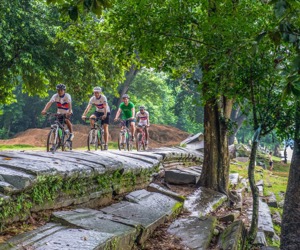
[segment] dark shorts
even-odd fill
[[[133,120],[128,121],[130,120],[122,120],[121,122],[121,126],[124,126],[129,127],[131,122],[134,122],[135,124],[136,120],[137,119],[133,119]]]
[[[272,166],[273,164],[273,162],[269,162],[269,166]]]
[[[65,115],[61,115],[57,117],[58,121],[62,124],[65,124],[65,120],[70,120],[71,121],[72,114],[68,117],[70,118],[66,118],[66,116]]]
[[[109,124],[110,113],[108,112],[106,117],[103,121],[102,119],[101,121],[102,126],[104,124]],[[98,112],[96,111],[92,114],[94,115],[98,118],[99,118],[104,115],[104,112]]]

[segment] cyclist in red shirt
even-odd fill
[[[57,92],[57,93],[52,96],[52,97],[41,112],[42,115],[45,115],[52,104],[53,103],[55,102],[57,106],[57,113],[60,114],[65,115],[65,122],[70,132],[70,134],[68,140],[72,141],[74,137],[73,131],[72,124],[70,120],[72,113],[72,103],[71,96],[67,93],[65,93],[66,87],[64,84],[59,84],[56,86]],[[59,120],[62,124],[63,120],[63,117],[59,117]]]

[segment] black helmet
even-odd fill
[[[124,98],[128,98],[129,99],[130,98],[129,95],[125,94],[121,97]]]
[[[145,109],[145,106],[139,106],[140,111],[142,108],[142,110]]]
[[[66,86],[63,84],[58,84],[56,87],[57,90],[66,90]]]

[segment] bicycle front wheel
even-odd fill
[[[118,147],[120,151],[123,149],[125,149],[125,142],[124,144],[125,138],[124,139],[125,135],[121,132],[120,131],[118,138]]]
[[[47,152],[51,152],[50,151],[54,153],[58,147],[59,141],[57,137],[58,137],[56,131],[56,129],[51,129],[48,135],[47,142]]]
[[[142,134],[140,133],[137,134],[136,143],[136,150],[139,151],[141,150],[142,146]]]
[[[62,150],[63,151],[68,151],[72,150],[72,141],[68,140],[68,136],[66,133],[63,137]]]
[[[88,136],[87,141],[88,150],[90,151],[93,147],[96,151],[98,147],[98,137],[97,130],[93,129],[89,132]]]
[[[131,133],[126,133],[126,147],[128,151],[131,151],[132,149],[132,144]]]
[[[101,150],[104,150],[104,132],[102,129],[100,130],[99,131],[100,136],[98,136],[99,140],[98,138],[98,145],[100,146]]]

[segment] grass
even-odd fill
[[[31,145],[21,144],[16,144],[14,145],[0,145],[0,150],[32,150],[36,151],[37,150],[46,151],[46,147],[35,147]],[[108,147],[110,149],[118,149],[118,143],[116,142],[109,142]],[[84,147],[76,148],[73,149],[80,150],[87,150],[87,146]]]
[[[269,171],[268,169],[264,169],[258,166],[255,167],[255,181],[264,180],[264,196],[268,196],[272,193],[274,193],[276,197],[277,203],[282,202],[283,198],[280,194],[286,192],[289,170],[290,163],[286,164],[282,162],[280,158],[273,156],[273,171]],[[240,177],[244,178],[248,178],[248,166],[249,162],[238,162],[230,165],[230,173],[239,173]],[[267,239],[269,246],[275,246],[273,247],[279,246],[280,242],[274,241],[270,238]],[[271,215],[278,211],[282,215],[284,209],[280,208],[274,208],[270,207]],[[273,224],[275,232],[280,237],[281,230],[280,226]],[[263,155],[263,159],[267,164],[268,160],[267,155]],[[265,165],[269,168],[268,164]]]
[[[35,147],[31,145],[21,144],[17,144],[13,145],[0,145],[0,150],[26,150],[24,149],[29,150],[42,150],[40,149],[44,150],[46,148],[42,147]]]

